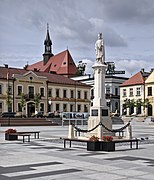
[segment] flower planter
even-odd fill
[[[17,135],[5,134],[5,140],[17,140],[18,138],[18,136]]]
[[[104,151],[115,151],[115,143],[111,141],[112,142],[102,142],[101,145],[101,150]]]
[[[100,142],[98,141],[88,141],[87,144],[87,150],[90,151],[100,151],[101,150],[100,147]]]

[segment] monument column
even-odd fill
[[[109,109],[106,104],[105,91],[105,74],[107,66],[106,67],[105,60],[105,55],[104,44],[101,33],[98,34],[98,39],[95,44],[96,56],[96,61],[92,68],[94,69],[94,94],[93,105],[90,109],[90,116],[88,120],[88,129],[91,129],[101,122],[105,126],[109,129],[112,129],[112,123],[111,121]],[[107,135],[112,134],[105,129],[106,128],[100,127],[90,132],[90,136],[93,135],[97,135],[100,139],[102,135]]]

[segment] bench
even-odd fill
[[[17,133],[22,135],[23,134],[34,134],[34,138],[37,139],[39,139],[40,135],[39,136],[40,132],[41,131],[23,131],[25,132],[20,131],[22,132],[18,131]]]
[[[132,149],[133,146],[132,145],[133,141],[135,143],[136,147],[137,150],[138,148],[138,144],[139,140],[137,139],[120,139],[116,140],[111,141],[115,143],[115,144],[118,143],[123,143],[130,142],[130,148]],[[82,139],[72,138],[74,139],[67,138],[62,139],[64,140],[64,148],[66,148],[66,143],[67,141],[70,142],[69,146],[70,145],[71,148],[71,144],[72,141],[81,142],[87,142],[85,143],[89,142],[88,138],[86,141],[86,139]],[[101,143],[102,142],[103,144],[103,141],[98,141]]]
[[[25,141],[25,137],[27,137],[27,142],[30,142],[30,138],[31,134],[27,133],[21,133],[23,134],[19,133],[10,133],[10,135],[13,135],[22,136],[23,140],[23,144]]]

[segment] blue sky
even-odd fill
[[[154,4],[152,0],[77,0],[79,1],[67,0],[0,0],[0,65],[6,63],[14,67],[23,67],[26,63],[31,64],[42,59],[42,55],[44,51],[43,41],[44,41],[46,33],[46,24],[49,23],[50,27],[50,34],[53,44],[53,53],[56,54],[68,48],[73,58],[76,63],[82,60],[87,63],[86,73],[92,73],[91,67],[95,60],[95,51],[94,46],[98,33],[102,32],[105,43],[106,61],[114,61],[116,64],[116,70],[126,70],[126,76],[129,76],[137,72],[143,67],[147,71],[154,67],[154,35],[153,31],[154,27]]]

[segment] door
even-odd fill
[[[152,106],[151,103],[148,107],[148,116],[152,116]]]
[[[35,103],[31,102],[30,101],[27,105],[27,113],[28,117],[32,117],[33,114],[35,114]]]

